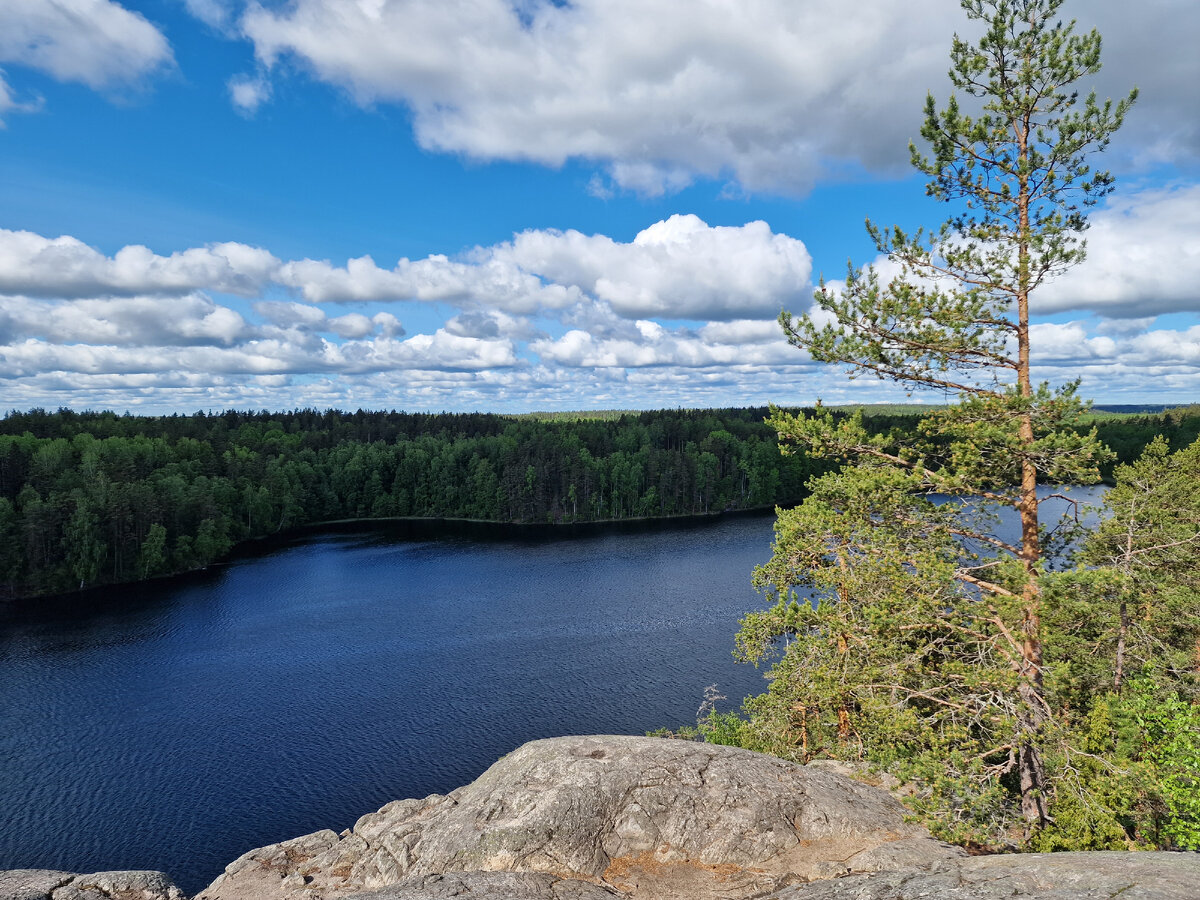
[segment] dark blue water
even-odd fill
[[[421,540],[402,529],[316,534],[187,578],[0,609],[0,868],[39,867],[83,871],[143,867],[170,872],[187,893],[198,891],[236,857],[251,848],[324,828],[342,829],[389,800],[445,792],[473,779],[500,756],[530,739],[572,733],[629,733],[693,723],[706,686],[717,682],[732,708],[743,696],[766,689],[760,673],[731,659],[738,617],[765,602],[748,586],[752,568],[769,558],[773,518],[752,516],[679,527],[518,537],[502,528]],[[1020,528],[1015,514],[1004,515],[1000,535],[1013,539]],[[1042,508],[1047,517],[1066,507],[1053,501]],[[1094,501],[1099,488],[1071,492]]]
[[[733,701],[765,688],[760,673],[730,657],[738,617],[763,602],[749,587],[750,570],[769,556],[772,518],[728,519],[695,527],[564,537],[408,540],[380,531],[319,534],[183,579],[0,610],[0,868],[40,867],[82,871],[123,868],[165,869],[188,893],[198,891],[246,849],[327,827],[339,830],[391,799],[445,792],[474,778],[501,755],[529,739],[571,733],[632,733],[693,722],[706,685],[716,682]]]

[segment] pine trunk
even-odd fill
[[[1024,708],[1019,716],[1018,765],[1022,813],[1028,836],[1048,821],[1045,775],[1039,747],[1046,716],[1042,670],[1043,658],[1041,638],[1041,595],[1038,564],[1041,557],[1036,466],[1027,454],[1021,457],[1020,485],[1018,507],[1021,519],[1020,559],[1024,568],[1025,582],[1022,597],[1021,700]],[[1031,193],[1027,175],[1023,171],[1028,161],[1031,130],[1030,113],[1026,112],[1024,118],[1014,123],[1018,145],[1019,189],[1017,200],[1018,227],[1017,238],[1018,263],[1017,280],[1017,378],[1020,397],[1031,399],[1029,296],[1030,286]],[[1021,444],[1027,452],[1036,440],[1030,410],[1026,409],[1020,415],[1018,428]]]

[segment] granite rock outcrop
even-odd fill
[[[1032,900],[1078,900],[1118,896],[1124,900],[1199,900],[1200,853],[1068,853],[970,857],[905,821],[905,807],[886,791],[845,777],[826,766],[803,766],[740,749],[692,742],[625,736],[555,738],[528,743],[500,760],[475,781],[448,794],[391,802],[341,833],[325,830],[252,850],[230,864],[195,900],[740,900],[989,900],[1017,896]],[[0,900],[185,900],[168,876],[152,872],[109,872],[83,876],[42,870],[0,871]]]
[[[418,877],[473,872],[542,873],[640,897],[760,896],[789,883],[902,867],[911,869],[958,856],[961,851],[935,841],[922,829],[904,822],[904,807],[884,791],[825,772],[744,750],[700,743],[625,736],[555,738],[527,744],[497,762],[474,782],[449,794],[390,803],[341,834],[326,830],[255,850],[235,861],[197,900],[322,900],[404,884]]]

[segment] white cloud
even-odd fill
[[[271,84],[262,73],[254,75],[240,75],[230,78],[227,84],[231,100],[238,112],[248,117],[253,116],[261,105],[270,99],[272,92]]]
[[[252,304],[253,311],[271,324],[283,329],[296,328],[318,329],[326,322],[326,315],[324,310],[308,304],[280,301],[257,301]]]
[[[502,309],[512,313],[528,313],[540,309],[562,308],[581,299],[578,290],[560,285],[544,284],[536,275],[522,270],[512,263],[493,258],[488,250],[480,249],[471,261],[453,261],[443,255],[434,255],[418,260],[401,259],[393,269],[380,268],[370,256],[351,259],[342,268],[328,262],[308,259],[286,263],[280,267],[275,278],[280,284],[298,290],[305,299],[314,303],[330,302],[413,301],[447,303],[464,307],[485,307]]]
[[[1104,205],[1089,215],[1090,227],[1084,234],[1088,251],[1084,262],[1039,287],[1031,296],[1031,312],[1036,316],[1072,311],[1091,311],[1105,317],[1145,319],[1172,312],[1200,312],[1200,184],[1186,184],[1173,187],[1115,192]],[[871,261],[883,284],[900,273],[900,266],[883,256]],[[843,280],[829,280],[826,286],[836,294],[843,288]]]
[[[327,323],[327,328],[334,333],[346,339],[359,339],[371,335],[375,329],[375,323],[364,315],[357,313],[352,313],[330,319]]]
[[[670,366],[687,368],[724,367],[752,362],[757,366],[795,366],[808,362],[808,358],[787,344],[776,325],[776,340],[760,340],[760,335],[747,328],[741,330],[741,334],[754,334],[755,345],[749,350],[738,337],[738,331],[727,327],[723,330],[696,333],[686,329],[670,330],[655,322],[640,320],[635,323],[637,337],[601,338],[575,328],[556,340],[546,338],[530,342],[530,347],[544,361],[571,367],[598,367],[637,368],[653,366]]]
[[[1200,326],[1194,326],[1183,331],[1158,330],[1130,337],[1124,343],[1125,355],[1122,360],[1127,363],[1155,366],[1184,365],[1193,368],[1200,367]]]
[[[181,345],[219,343],[228,345],[247,335],[248,327],[241,315],[201,294],[191,294],[181,297],[136,297],[113,299],[87,299],[64,303],[20,297],[5,297],[0,315],[0,341],[7,343],[26,338],[36,338],[54,344],[92,343],[125,346]]]
[[[80,82],[96,90],[134,83],[145,76],[173,64],[173,54],[165,35],[141,15],[109,0],[5,0],[0,5],[0,61],[28,66],[44,71],[58,80]]]
[[[518,363],[511,343],[459,337],[440,330],[431,335],[416,335],[404,341],[386,338],[337,344],[322,340],[300,344],[283,338],[250,340],[231,347],[205,346],[124,346],[112,344],[53,343],[33,338],[7,345],[0,357],[0,378],[26,377],[51,372],[123,375],[181,372],[233,375],[300,374],[335,372],[346,375],[410,369],[471,371],[512,366]]]
[[[726,322],[709,322],[698,331],[701,338],[711,343],[739,345],[753,345],[776,342],[782,339],[782,329],[776,320],[737,320]]]
[[[222,29],[229,24],[232,14],[230,1],[226,0],[183,0],[189,13],[206,24],[214,28]]]
[[[1087,233],[1088,257],[1081,265],[1037,291],[1035,302],[1037,311],[1044,312],[1087,308],[1112,316],[1140,317],[1174,311],[1200,312],[1200,183],[1166,189],[1115,193],[1106,207],[1092,214],[1091,227]]]
[[[731,319],[757,315],[773,316],[785,305],[807,295],[812,262],[802,242],[771,231],[765,222],[752,222],[739,227],[711,227],[694,215],[675,215],[640,232],[631,243],[621,243],[603,235],[585,235],[577,231],[531,230],[519,234],[509,243],[477,248],[458,261],[439,254],[416,260],[402,259],[391,269],[382,268],[369,256],[349,260],[345,266],[308,259],[281,264],[273,279],[297,291],[309,302],[417,301],[446,303],[466,309],[498,310],[510,315],[571,310],[595,298],[625,318],[654,316],[687,319]]]
[[[476,248],[459,261],[437,254],[418,260],[401,259],[392,269],[380,268],[370,256],[351,259],[343,266],[309,259],[283,262],[266,250],[237,243],[216,243],[160,256],[142,246],[128,245],[109,257],[68,235],[51,239],[29,232],[0,230],[0,293],[62,298],[178,293],[206,290],[256,297],[271,283],[294,290],[311,304],[404,301],[447,304],[463,309],[516,316],[562,314],[599,303],[624,318],[728,319],[775,315],[781,307],[807,294],[811,260],[801,241],[771,231],[764,221],[737,227],[710,227],[694,215],[677,215],[643,230],[629,244],[575,231],[527,231],[500,245]],[[299,314],[263,306],[263,316]]]
[[[789,346],[773,317],[780,305],[807,306],[809,257],[801,243],[756,221],[737,228],[713,228],[691,215],[652,224],[629,243],[572,231],[528,231],[496,246],[476,248],[457,260],[437,255],[383,269],[366,256],[341,266],[310,260],[283,262],[265,249],[223,242],[161,256],[137,245],[108,256],[69,237],[50,239],[26,232],[0,231],[0,369],[7,405],[218,406],[372,405],[424,409],[506,409],[705,405],[904,400],[902,389],[869,380],[849,384],[838,367],[814,365],[806,354]],[[1121,251],[1119,270],[1126,274],[1118,302],[1101,296],[1095,315],[1071,322],[1038,322],[1033,331],[1035,377],[1059,381],[1082,375],[1085,395],[1111,401],[1191,398],[1200,386],[1200,326],[1176,330],[1109,315],[1127,306],[1150,312],[1150,296],[1164,296],[1157,271],[1142,279],[1127,276],[1137,266],[1161,266],[1163,252],[1174,257],[1180,283],[1191,272],[1176,231],[1189,229],[1192,188],[1138,194],[1096,214],[1103,261]],[[411,337],[393,312],[407,303],[424,304],[415,319],[423,323]],[[281,287],[293,290],[300,299],[278,299]],[[1181,292],[1166,308],[1184,309]],[[216,296],[238,292],[250,302]]]
[[[716,176],[728,171],[750,189],[806,190],[830,158],[857,160],[867,165],[899,163],[929,75],[941,76],[951,28],[928,28],[944,16],[939,0],[918,0],[903,6],[876,0],[849,17],[835,0],[798,4],[785,0],[732,5],[718,0],[579,0],[570,4],[529,4],[525,21],[507,0],[345,3],[334,0],[299,0],[282,8],[250,4],[240,24],[264,66],[290,56],[322,80],[345,87],[359,102],[400,101],[412,107],[417,138],[425,147],[483,158],[525,159],[556,166],[572,156],[607,161],[615,183],[651,194],[680,187],[697,174]]]
[[[373,316],[371,321],[378,330],[381,336],[386,337],[399,337],[405,335],[406,331],[399,319],[390,313],[385,312],[381,312]]]
[[[861,166],[878,172],[905,168],[907,142],[918,135],[925,91],[943,100],[950,91],[945,74],[951,35],[973,30],[956,5],[942,0],[859,0],[850,16],[837,0],[766,0],[737,4],[714,0],[585,0],[516,4],[503,0],[297,0],[285,5],[250,3],[239,24],[264,67],[291,59],[320,80],[343,87],[361,104],[398,101],[411,107],[416,138],[424,147],[484,159],[530,160],[555,167],[574,157],[603,163],[615,185],[651,195],[678,189],[697,176],[735,178],[745,189],[803,193],[823,174]],[[1200,120],[1195,115],[1195,85],[1200,82],[1200,61],[1192,45],[1200,27],[1200,6],[1175,0],[1146,0],[1137,8],[1135,28],[1127,2],[1098,0],[1073,12],[1103,30],[1107,65],[1098,84],[1106,95],[1120,96],[1140,82],[1144,97],[1122,138],[1132,152],[1154,158],[1195,157],[1200,150]],[[592,193],[607,191],[602,181],[593,181]]]
[[[1038,364],[1047,364],[1057,362],[1089,362],[1093,360],[1113,360],[1117,354],[1118,344],[1113,338],[1106,336],[1089,337],[1086,329],[1080,322],[1066,323],[1040,323],[1031,325],[1030,332],[1031,353]]]
[[[497,310],[464,312],[448,320],[445,325],[445,329],[448,333],[467,337],[486,339],[501,337],[518,340],[526,340],[542,337],[541,333],[527,318],[511,316]]]
[[[246,295],[256,294],[280,263],[264,250],[235,243],[215,243],[203,248],[192,248],[163,258],[141,245],[128,245],[109,258],[69,235],[51,239],[29,232],[0,229],[0,292],[45,297],[81,297],[85,296],[160,293],[187,293],[199,288]]]
[[[780,309],[807,295],[812,261],[802,242],[785,235],[774,234],[765,222],[757,221],[738,227],[711,227],[694,215],[675,215],[640,232],[630,244],[618,243],[603,235],[586,236],[576,231],[527,231],[515,237],[510,247],[500,246],[494,254],[501,259],[511,259],[523,268],[560,283],[573,285],[611,306],[619,314],[628,318],[657,317],[680,319],[728,319],[778,315]]]

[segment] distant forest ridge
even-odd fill
[[[528,418],[546,421],[575,421],[587,419],[606,420],[618,419],[625,415],[636,415],[643,410],[613,409],[599,410],[543,411],[515,414],[505,414],[515,418]],[[1151,413],[1178,412],[1188,415],[1200,415],[1200,404],[1093,404],[1091,410],[1095,413],[1122,415],[1135,415]],[[949,408],[947,404],[882,404],[848,404],[827,406],[832,410],[853,411],[861,410],[866,415],[921,415],[933,410]]]
[[[781,456],[763,408],[527,414],[358,412],[306,409],[278,413],[233,411],[162,416],[43,410],[10,413],[0,420],[0,599],[58,593],[95,585],[134,581],[195,569],[221,559],[236,543],[315,523],[356,518],[450,518],[512,523],[572,523],[715,514],[723,511],[795,505],[818,467],[803,455]],[[1174,450],[1190,444],[1200,432],[1200,405],[1176,410],[1116,414],[1102,409],[1091,419],[1120,461],[1133,460],[1156,434],[1165,434]],[[871,430],[910,432],[931,406],[863,407]]]

